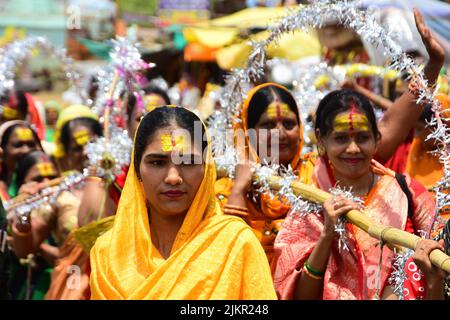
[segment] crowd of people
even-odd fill
[[[436,197],[429,189],[443,177],[444,169],[438,158],[429,152],[435,149],[438,142],[425,139],[433,128],[426,125],[434,114],[428,104],[417,102],[418,95],[414,79],[405,79],[402,87],[392,99],[380,97],[362,82],[346,80],[341,89],[331,91],[320,102],[313,115],[316,152],[304,153],[301,106],[288,88],[273,82],[258,83],[249,91],[241,108],[240,119],[234,119],[233,130],[245,132],[244,145],[233,178],[217,175],[208,123],[199,116],[193,99],[173,101],[167,91],[151,84],[143,87],[144,108],[140,108],[135,95],[125,89],[119,99],[127,132],[133,143],[131,162],[110,184],[89,167],[82,187],[64,190],[23,215],[18,215],[14,208],[14,200],[29,198],[57,185],[58,181],[74,172],[86,171],[86,145],[104,135],[104,121],[85,105],[72,105],[62,109],[55,100],[45,103],[45,124],[40,119],[32,96],[14,88],[1,96],[0,143],[1,150],[0,199],[9,206],[0,209],[0,298],[7,299],[230,299],[270,300],[274,299],[337,300],[398,299],[399,295],[389,283],[395,264],[394,248],[380,245],[380,241],[349,223],[343,225],[347,236],[345,251],[336,230],[342,217],[351,210],[360,210],[374,222],[422,236],[405,266],[404,299],[444,299],[446,295],[446,273],[431,263],[430,252],[435,249],[449,251],[448,243],[438,237],[447,231],[445,211],[436,219]],[[338,194],[325,201],[320,212],[297,212],[284,197],[261,192],[253,180],[254,164],[263,165],[267,157],[286,168],[290,167],[301,181],[325,191],[338,187],[352,191],[353,199]],[[422,70],[431,87],[437,82],[444,63],[444,51],[424,22],[419,12],[415,11],[416,24],[429,57]],[[450,107],[449,93],[437,95],[444,110]],[[374,110],[382,108],[383,116],[378,120]],[[262,154],[261,149],[278,151],[273,154]],[[256,140],[249,139],[249,131],[256,132]]]

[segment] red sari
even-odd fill
[[[350,251],[339,252],[337,236],[333,244],[325,273],[322,299],[357,300],[374,299],[376,292],[377,275],[379,268],[380,249],[379,241],[371,237],[366,233],[347,222],[346,227],[347,243]],[[415,229],[429,231],[433,219],[434,207],[434,201],[425,189],[416,183],[412,183],[410,177],[406,178],[410,190],[413,196],[414,208],[414,221],[408,221],[408,202],[407,197],[390,171],[386,169],[383,174],[379,174],[379,179],[365,200],[366,213],[374,222],[404,230],[409,229],[408,225],[414,225]],[[274,277],[274,282],[279,299],[293,299],[297,280],[301,272],[301,268],[313,250],[323,228],[323,216],[312,213],[303,217],[294,212],[287,216],[275,242],[275,251],[278,259]],[[328,190],[333,187],[333,179],[324,160],[320,158],[317,162],[314,170],[313,179],[316,186],[323,190]],[[392,270],[392,261],[394,254],[388,247],[384,245],[382,260],[380,297]]]

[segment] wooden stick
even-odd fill
[[[415,251],[417,243],[421,238],[415,235],[399,229],[378,224],[374,222],[362,212],[355,210],[351,210],[346,215],[347,220],[369,234],[369,235],[386,243],[391,245],[405,247]],[[297,196],[300,196],[306,200],[322,204],[333,195],[313,186],[302,183],[298,180],[291,183],[291,188]],[[430,254],[430,259],[432,264],[450,274],[450,257],[448,256],[442,251],[438,249],[434,249]],[[277,176],[273,176],[269,178],[269,187],[272,189],[277,191],[281,189],[281,178]],[[226,176],[225,172],[218,170],[218,176]],[[254,175],[253,180],[255,181],[256,177]]]
[[[104,114],[104,130],[106,141],[109,141],[110,136],[109,123],[109,118],[111,110],[110,111],[110,106],[106,106]],[[119,74],[117,70],[115,70],[115,72],[114,77],[112,82],[107,96],[107,100],[108,102],[112,100],[113,95],[119,79]]]
[[[7,202],[8,203],[7,207],[9,211],[10,210],[20,205],[28,199],[32,197],[36,196],[36,194],[30,195],[32,194],[22,193]],[[52,187],[56,186],[60,184],[64,181],[65,177],[61,177],[50,180],[44,183],[43,184],[40,190],[50,187]]]

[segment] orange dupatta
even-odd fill
[[[152,244],[145,196],[142,185],[137,176],[132,161],[118,206],[113,228],[98,238],[91,252],[91,299],[276,299],[269,267],[262,248],[248,226],[239,218],[223,215],[215,198],[213,189],[216,178],[215,166],[212,158],[209,138],[206,158],[204,178],[178,232],[168,259],[164,260]]]

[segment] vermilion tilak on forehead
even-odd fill
[[[349,113],[349,117],[350,133],[353,137],[355,131],[353,122],[353,118],[356,113],[358,113],[360,114],[359,110],[357,108],[356,103],[352,101],[350,104],[351,108]]]
[[[370,125],[369,127],[369,122],[365,114],[361,113],[355,103],[352,103],[349,112],[343,112],[337,115],[334,120],[334,131],[339,132],[349,131],[350,135],[354,136],[357,131],[369,131]]]

